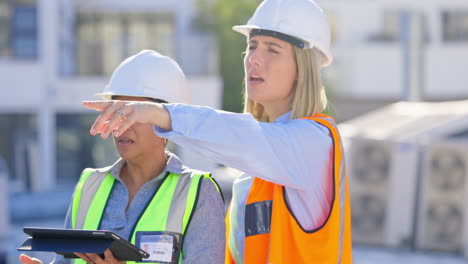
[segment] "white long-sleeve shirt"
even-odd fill
[[[236,230],[229,242],[235,260],[243,259],[243,255],[245,232],[244,234],[245,204],[253,177],[257,177],[278,184],[285,186],[287,200],[296,218],[304,229],[312,230],[324,223],[329,211],[332,197],[333,179],[327,173],[332,142],[327,128],[311,120],[301,119],[290,120],[290,111],[271,123],[258,122],[249,114],[241,114],[215,110],[211,108],[178,104],[165,104],[170,115],[172,124],[172,131],[166,131],[156,126],[155,131],[158,136],[166,138],[207,158],[219,163],[242,171],[247,173],[236,180],[233,189],[233,202],[231,208],[231,230]]]

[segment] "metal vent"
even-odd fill
[[[386,142],[362,139],[353,141],[350,160],[350,182],[352,206],[353,240],[357,242],[368,244],[383,244],[386,219],[386,214],[388,206],[387,200],[391,165],[392,150],[391,145]]]
[[[390,163],[390,153],[389,149],[376,142],[361,142],[355,146],[356,148],[353,152],[353,174],[355,178],[361,182],[368,184],[377,184],[385,180],[389,177]]]
[[[466,170],[465,161],[465,157],[459,153],[454,150],[448,149],[441,149],[432,155],[430,165],[430,181],[433,188],[435,188],[441,192],[449,192],[456,191],[463,188],[465,183]]]
[[[429,146],[424,159],[422,180],[421,203],[419,217],[418,247],[423,249],[438,250],[457,252],[463,250],[463,245],[465,225],[465,190],[467,173],[468,147],[462,144],[452,143],[445,142]]]

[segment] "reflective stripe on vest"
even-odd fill
[[[167,175],[155,193],[135,225],[131,233],[130,243],[135,244],[136,236],[136,231],[167,231],[180,233],[184,235],[193,213],[197,200],[202,177],[207,179],[211,179],[210,174],[202,175],[188,172],[181,175],[171,173]],[[77,185],[72,205],[72,227],[75,229],[81,229],[96,230],[99,228],[106,205],[108,199],[115,181],[115,178],[109,173],[105,175],[92,169],[86,169],[82,174],[80,180]],[[80,259],[76,259],[74,263],[86,263]],[[179,259],[179,263],[182,263],[183,250]],[[125,263],[136,263],[128,261]]]
[[[333,145],[328,163],[327,172],[333,183],[333,191],[331,207],[329,214],[323,225],[313,230],[305,230],[300,225],[286,200],[285,187],[258,178],[254,179],[247,198],[245,213],[245,229],[244,264],[269,263],[274,264],[297,263],[352,263],[351,242],[351,223],[350,204],[347,175],[340,136],[332,118],[321,114],[318,114],[308,118],[324,126],[329,130]],[[226,263],[234,263],[229,245],[226,249]],[[228,236],[230,233],[229,218],[230,209],[226,218]]]

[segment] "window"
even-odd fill
[[[114,146],[112,136],[103,141],[100,137],[93,137],[88,134],[89,128],[96,118],[96,114],[57,114],[56,119],[56,180],[58,184],[73,184],[77,181],[82,170],[88,167],[100,168],[112,164],[119,158],[118,153]],[[0,130],[3,134],[0,138],[0,167],[3,159],[5,160],[8,171],[10,192],[14,193],[32,189],[33,178],[39,176],[37,170],[40,159],[38,137],[37,115],[33,114],[0,114]]]
[[[37,158],[37,124],[35,115],[31,114],[0,114],[0,129],[2,132],[2,136],[0,139],[0,155],[6,162],[10,183],[9,187],[11,193],[24,190],[31,188],[32,176],[35,172],[34,168],[36,167],[38,161],[34,159]]]
[[[37,41],[38,37],[37,30],[37,8],[29,6],[17,6],[13,8],[12,31],[12,41],[11,45],[14,57],[21,58],[37,58]]]
[[[468,42],[468,10],[458,10],[456,11],[446,11],[442,13],[443,33],[443,40],[447,42]]]
[[[78,14],[76,27],[77,41],[77,75],[110,75],[113,70],[123,59],[144,49],[154,49],[165,55],[173,57],[175,55],[174,46],[174,36],[175,28],[172,16],[167,14],[141,13],[82,13]]]
[[[399,41],[400,37],[400,29],[401,17],[402,11],[395,9],[387,9],[383,11],[382,18],[382,27],[379,32],[371,34],[368,39],[373,42],[394,42]]]
[[[10,22],[11,12],[9,6],[6,2],[0,1],[0,56],[5,57],[5,56],[9,56],[10,52],[9,42],[10,30]]]
[[[333,45],[337,43],[338,31],[337,27],[338,25],[338,18],[335,12],[331,11],[332,10],[327,10],[327,15],[330,27],[331,39],[331,45]]]
[[[401,14],[402,14],[400,10],[386,10],[384,11],[383,22],[383,29],[382,33],[384,38],[390,41],[398,41],[400,37],[401,19]]]
[[[12,1],[0,0],[0,56],[5,57],[11,57],[23,59],[36,59],[38,54],[37,11],[36,1],[28,0],[18,0]]]
[[[426,44],[430,41],[430,37],[426,14],[407,10],[395,9],[387,9],[383,11],[382,22],[382,27],[380,32],[369,35],[369,41],[376,42],[400,42],[402,37],[408,37],[407,34],[413,35],[415,33],[407,31],[411,29],[411,25],[419,20],[420,24],[420,28],[423,40]]]
[[[83,169],[91,167],[96,168],[104,167],[114,163],[120,157],[114,146],[112,136],[105,140],[98,137],[91,137],[88,132],[89,128],[96,118],[96,114],[57,114],[56,137],[56,175],[58,184],[74,184],[78,179]]]

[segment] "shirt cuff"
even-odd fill
[[[184,124],[184,122],[180,122],[180,116],[179,118],[177,112],[180,112],[181,105],[177,104],[163,104],[170,116],[172,129],[171,131],[167,130],[164,129],[156,125],[153,125],[153,130],[156,135],[160,137],[170,139],[171,136],[179,135],[182,133],[178,132],[181,128],[176,126],[182,124]]]

